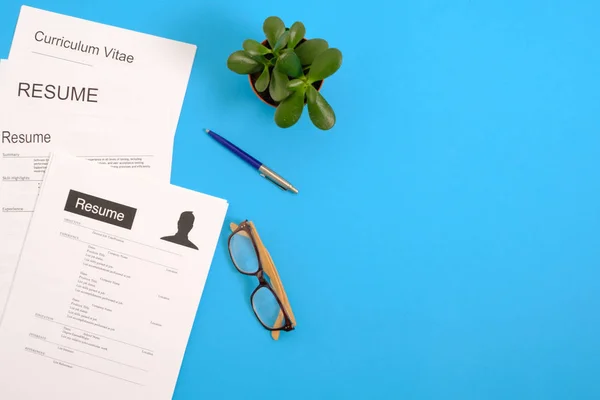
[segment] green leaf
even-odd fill
[[[264,46],[260,43],[255,40],[249,39],[248,39],[243,42],[243,47],[245,51],[249,54],[253,56],[258,55],[265,55],[271,52],[271,50]]]
[[[328,48],[328,42],[323,39],[311,39],[304,42],[298,46],[295,50],[301,61],[302,65],[310,65],[316,57]]]
[[[337,49],[332,48],[326,50],[317,56],[310,67],[307,77],[309,82],[310,83],[322,80],[334,74],[342,65],[342,52]]]
[[[278,70],[278,66],[276,65],[272,72],[271,77],[271,82],[269,88],[269,93],[273,100],[278,102],[283,100],[291,94],[287,88],[289,80],[286,74]]]
[[[279,18],[275,16],[271,16],[266,19],[263,24],[263,30],[268,41],[272,49],[280,37],[285,31],[285,26],[283,21]]]
[[[337,48],[330,48],[318,55],[313,62],[307,76],[310,83],[322,80],[334,74],[340,67],[342,63],[342,54]]]
[[[290,33],[291,32],[287,31],[281,35],[273,48],[273,53],[277,53],[282,49],[285,47],[288,42],[290,35]]]
[[[305,25],[301,22],[295,22],[290,29],[290,37],[288,43],[288,48],[293,49],[297,46],[297,45],[304,37],[306,33]]]
[[[265,66],[262,73],[261,74],[255,83],[255,87],[258,92],[264,92],[267,88],[269,84],[270,78],[269,67]]]
[[[306,87],[306,83],[303,80],[299,79],[290,80],[287,86],[288,90],[295,91],[299,90],[300,88],[304,88],[305,91]]]
[[[334,111],[321,94],[311,85],[308,89],[307,96],[307,102],[309,115],[311,120],[316,127],[322,130],[329,130],[335,125],[336,119]]]
[[[240,50],[235,52],[230,55],[227,61],[227,65],[230,70],[239,74],[251,74],[259,71],[263,68],[263,64],[249,54],[243,50]]]
[[[301,116],[303,111],[304,105],[305,91],[302,89],[293,93],[279,104],[275,112],[274,119],[277,125],[282,128],[288,128],[297,123]]]
[[[302,66],[300,60],[293,50],[289,49],[285,49],[281,54],[277,62],[279,67],[279,70],[285,73],[290,77],[297,78],[303,75]]]

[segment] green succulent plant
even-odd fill
[[[249,38],[242,43],[243,50],[237,50],[228,56],[227,65],[230,70],[238,74],[250,76],[255,89],[264,100],[276,107],[274,118],[276,124],[282,128],[289,128],[298,122],[306,104],[311,122],[319,129],[329,130],[336,124],[336,115],[319,90],[324,80],[332,75],[342,66],[342,52],[336,48],[330,48],[327,41],[319,38],[305,39],[306,29],[302,22],[295,22],[289,29],[279,17],[270,16],[263,22],[263,29],[266,39],[260,42]]]

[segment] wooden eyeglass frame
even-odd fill
[[[251,303],[255,293],[262,287],[268,288],[274,295],[280,306],[280,311],[274,326],[278,326],[285,319],[285,324],[280,328],[272,328],[265,325],[258,316],[253,306],[255,315],[263,327],[271,332],[271,335],[274,340],[278,340],[280,331],[290,331],[294,329],[296,325],[296,321],[290,304],[279,275],[270,255],[263,243],[252,221],[245,220],[238,225],[231,223],[230,228],[232,232],[228,239],[228,250],[232,261],[237,270],[244,275],[252,276],[256,276],[260,283],[250,296]],[[241,233],[250,238],[256,252],[259,265],[257,271],[253,273],[247,273],[238,268],[231,252],[231,241],[233,236]],[[271,282],[266,280],[263,274],[267,275]]]

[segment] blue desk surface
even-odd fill
[[[296,331],[274,342],[255,319],[247,299],[256,282],[235,272],[226,254],[226,226],[212,265],[176,389],[175,400],[200,399],[598,399],[600,395],[600,178],[600,50],[600,5],[597,1],[471,0],[370,1],[365,3],[306,1],[128,0],[31,0],[28,5],[196,44],[198,51],[175,142],[172,183],[229,199],[228,221],[254,220],[278,267],[299,323]],[[289,25],[298,19],[305,23],[308,37],[323,37],[344,53],[343,67],[323,86],[323,93],[337,112],[338,123],[331,132],[313,129],[306,114],[297,126],[283,131],[272,122],[273,110],[256,99],[245,79],[226,69],[226,59],[247,38],[262,39],[262,19],[277,14]],[[298,197],[279,191],[203,134],[204,126],[217,131],[267,163],[301,189]],[[0,57],[7,57],[21,1],[3,0],[0,4]]]

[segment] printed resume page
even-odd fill
[[[174,186],[125,175],[114,169],[68,155],[55,153],[51,159],[24,245],[0,331],[0,398],[15,400],[43,399],[88,400],[124,399],[171,400],[193,322],[228,207],[225,200]]]
[[[0,240],[4,244],[0,248],[0,321],[16,265],[16,261],[38,193],[38,187],[46,167],[49,153],[58,148],[64,148],[70,153],[97,163],[111,166],[127,173],[149,176],[160,181],[170,182],[174,138],[196,51],[194,45],[72,17],[22,5],[8,59],[0,62]]]
[[[40,67],[40,63],[36,63],[2,60],[0,64],[0,117],[18,112],[27,114],[34,113],[51,114],[64,116],[73,115],[88,115],[98,119],[119,117],[138,121],[142,115],[146,118],[165,120],[164,124],[168,126],[172,121],[164,115],[159,115],[167,105],[167,100],[161,97],[155,97],[152,89],[133,80],[123,80],[97,69],[90,68],[84,69],[68,64],[58,67]],[[173,136],[165,131],[164,136]]]
[[[166,183],[170,182],[173,136],[171,122],[161,111],[162,102],[152,102],[151,97],[134,83],[123,82],[93,70],[73,71],[72,67],[52,70],[38,69],[31,65],[16,64],[12,61],[3,61],[0,65],[0,241],[4,244],[0,248],[0,320],[19,253],[36,200],[49,155],[56,148],[62,148],[75,155],[100,164],[108,165],[126,173],[150,177]]]
[[[79,69],[95,69],[122,82],[134,81],[152,92],[153,99],[163,99],[163,114],[170,117],[174,129],[179,118],[196,52],[196,45],[173,40],[60,14],[27,6],[22,6],[16,26],[8,59],[12,62],[41,64],[46,68],[62,68],[70,64]]]

